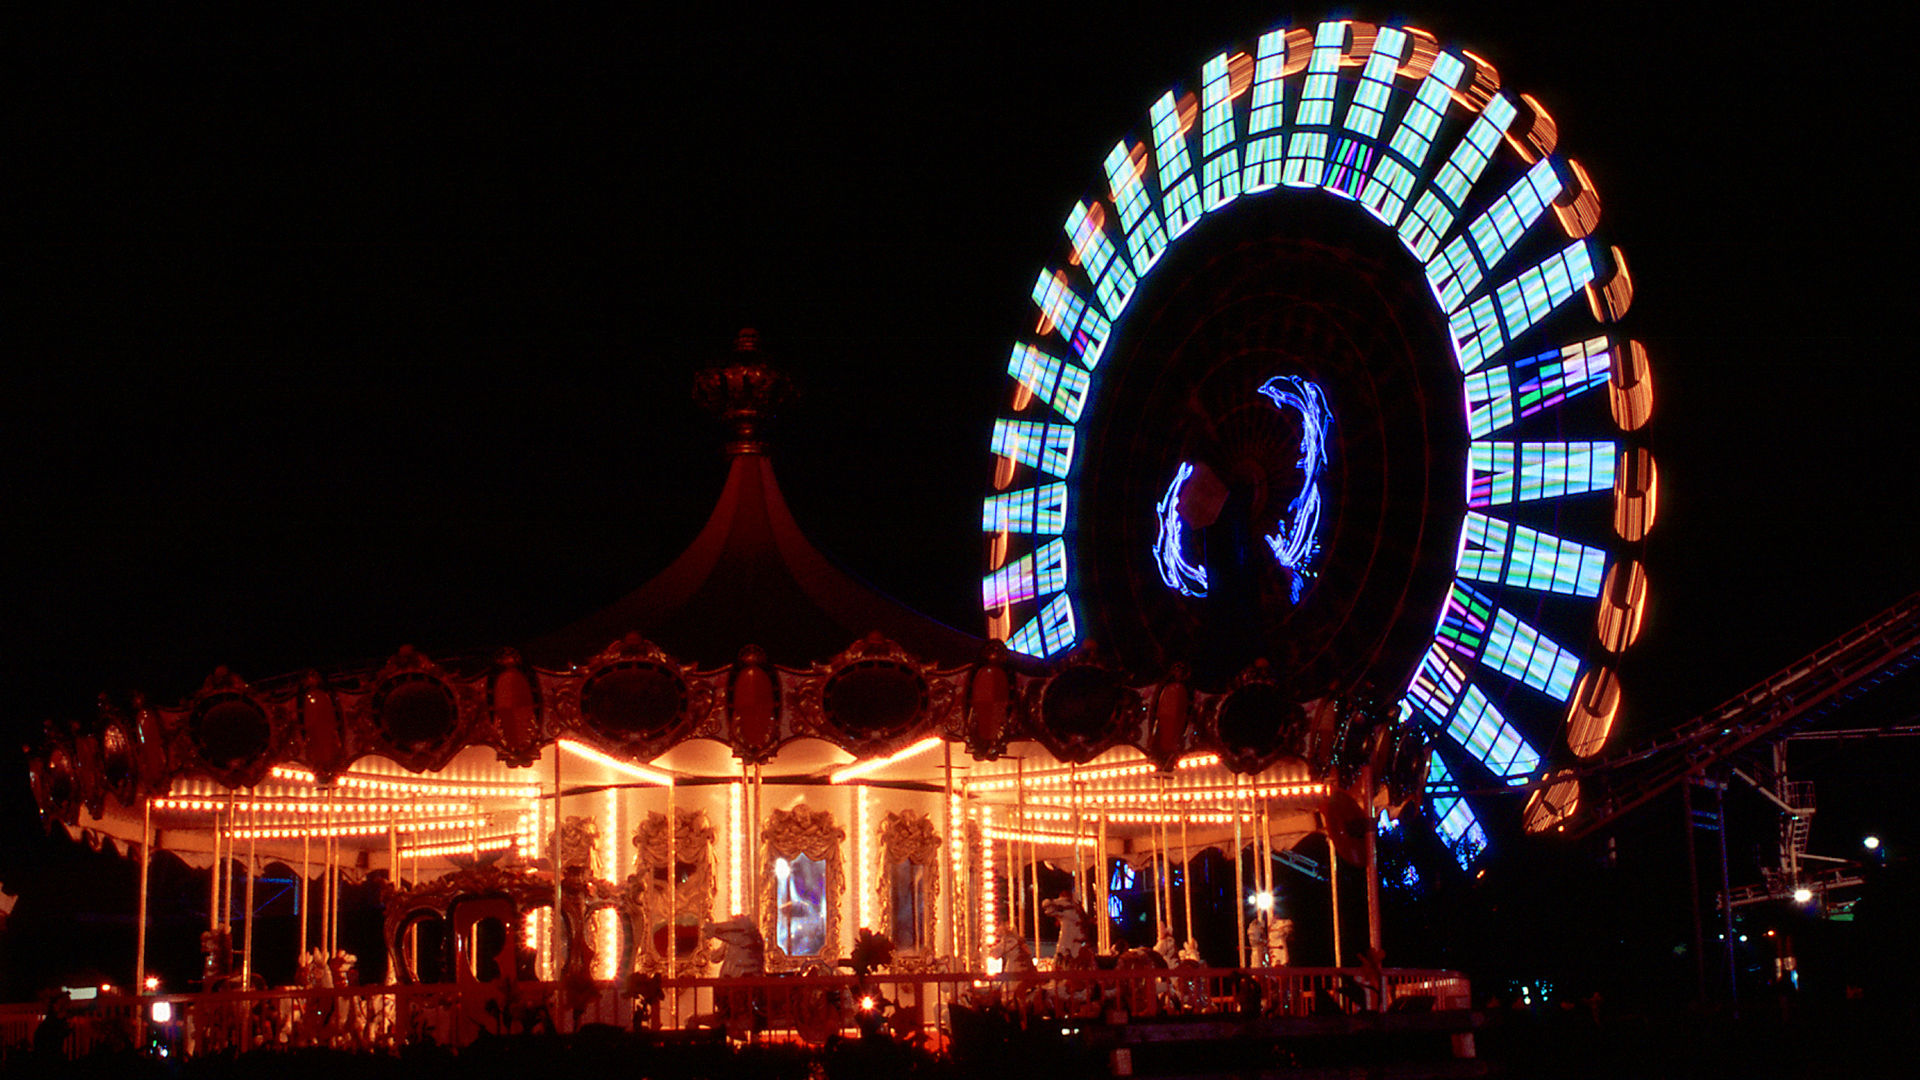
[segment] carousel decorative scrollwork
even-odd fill
[[[520,974],[517,958],[509,968],[500,954],[517,948],[526,914],[535,908],[552,906],[553,886],[549,874],[482,863],[407,889],[395,890],[390,884],[383,894],[385,938],[389,956],[395,957],[394,974],[404,983],[420,983],[422,974],[415,966],[413,951],[405,948],[407,931],[417,924],[440,919],[451,931],[442,935],[443,952],[434,966],[444,974],[449,973],[459,982],[489,974],[495,966]],[[475,964],[479,949],[473,923],[461,926],[458,917],[464,907],[484,913],[483,917],[502,918],[504,934],[497,953],[487,959],[492,962]]]
[[[648,973],[664,970],[669,948],[677,951],[676,971],[680,974],[701,974],[705,964],[701,926],[712,919],[717,886],[712,850],[716,833],[704,810],[676,809],[672,851],[673,867],[669,867],[669,840],[666,815],[650,812],[631,838],[636,850],[636,872],[627,879],[625,898],[633,911],[639,942],[637,961],[638,969]]]
[[[597,821],[587,816],[566,816],[557,834],[557,865],[562,876],[561,978],[578,980],[590,978],[599,952],[611,949],[618,953],[617,971],[631,971],[636,911],[628,895],[603,877]],[[595,941],[596,913],[610,907],[616,912],[615,941]]]
[[[759,874],[761,895],[761,929],[766,944],[767,966],[774,970],[795,970],[828,960],[838,944],[838,913],[845,884],[840,854],[846,833],[826,811],[815,811],[802,804],[789,811],[774,811],[763,832]]]

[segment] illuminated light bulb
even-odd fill
[[[1801,904],[1808,904],[1813,898],[1813,892],[1808,888],[1803,886],[1795,889],[1792,895],[1794,902]]]
[[[1863,840],[1863,846],[1870,851],[1876,850],[1880,847],[1881,841],[1876,835],[1868,835]]]

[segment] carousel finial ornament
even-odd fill
[[[729,437],[724,449],[729,456],[767,453],[767,431],[774,416],[797,396],[791,379],[767,360],[759,348],[757,331],[750,328],[739,331],[732,355],[726,362],[706,367],[695,375],[693,399],[729,427]]]

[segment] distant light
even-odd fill
[[[153,1003],[150,1010],[151,1018],[154,1023],[164,1024],[170,1022],[172,1018],[172,1004],[167,1001],[159,1001]]]
[[[100,992],[104,994],[109,994],[113,992],[113,986],[109,983],[102,983],[99,988]]]
[[[1745,943],[1749,941],[1748,935],[1744,934],[1739,935],[1738,940],[1741,943]]]
[[[877,1004],[874,996],[868,995],[860,998],[860,1009],[864,1012],[872,1012]]]
[[[1252,901],[1257,910],[1264,912],[1271,912],[1274,907],[1274,898],[1272,893],[1263,891],[1253,895]]]
[[[1863,845],[1868,851],[1877,850],[1880,846],[1880,839],[1875,835],[1869,834],[1863,840]]]
[[[1767,937],[1772,937],[1776,936],[1776,931],[1772,929],[1769,929],[1765,932]]]
[[[1794,902],[1804,904],[1811,902],[1813,894],[1809,888],[1803,887],[1795,889],[1792,895]]]
[[[146,976],[144,983],[145,990],[154,991],[158,989],[160,985],[160,981],[159,976]]]

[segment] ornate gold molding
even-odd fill
[[[833,961],[832,953],[838,948],[839,910],[845,885],[841,851],[846,835],[827,811],[815,811],[803,804],[790,811],[774,811],[762,832],[758,873],[761,899],[759,920],[766,945],[767,966],[771,970],[797,970],[809,964]],[[778,943],[778,884],[774,870],[775,859],[792,860],[801,855],[825,864],[823,918],[825,933],[821,954],[790,957]]]
[[[711,921],[718,888],[712,850],[716,833],[704,810],[675,809],[674,857],[679,863],[690,867],[686,880],[678,881],[678,867],[672,868],[664,880],[658,871],[667,867],[669,848],[666,815],[650,811],[631,837],[636,850],[636,871],[627,880],[625,892],[638,917],[639,965],[648,972],[665,968],[665,952],[656,946],[653,927],[663,924],[673,928],[689,918],[695,927]],[[679,974],[694,974],[693,967],[705,968],[704,953],[696,947],[695,953],[682,958],[675,968]],[[676,935],[670,930],[667,941],[672,942]]]
[[[907,809],[887,814],[883,821],[880,836],[880,863],[874,887],[878,890],[880,931],[894,940],[897,958],[901,960],[933,954],[937,922],[935,898],[940,895],[940,868],[943,844],[930,819],[917,811]],[[919,882],[922,916],[912,947],[898,941],[891,873],[893,864],[903,859],[924,870]],[[897,969],[906,970],[901,964],[895,963]]]

